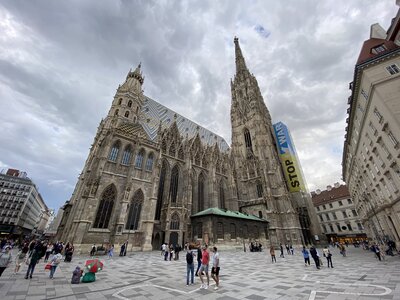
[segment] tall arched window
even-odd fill
[[[121,163],[124,165],[129,165],[132,154],[131,147],[129,146],[127,146],[124,151],[123,154]]]
[[[171,203],[176,203],[177,197],[178,188],[179,176],[179,169],[177,165],[175,165],[172,170],[171,172],[171,176],[170,187],[169,196]]]
[[[129,111],[126,111],[125,113],[125,117],[128,118],[129,116]]]
[[[126,229],[133,230],[137,230],[138,228],[141,212],[144,196],[142,191],[138,190],[134,195],[130,204],[128,219],[126,225]]]
[[[221,179],[219,186],[219,206],[221,209],[225,209],[225,200],[224,189],[223,182]]]
[[[122,103],[122,98],[120,98],[118,102],[118,105],[121,105]]]
[[[167,141],[163,140],[161,145],[161,149],[162,153],[166,153],[167,147],[166,142]]]
[[[204,176],[202,172],[199,176],[198,181],[198,211],[203,211],[204,209]]]
[[[116,198],[116,190],[114,185],[111,185],[105,189],[101,197],[101,199],[96,215],[95,221],[93,225],[93,228],[104,228],[102,229],[108,228],[108,226],[112,211],[114,202]]]
[[[263,188],[261,182],[258,181],[257,184],[256,189],[257,187],[257,194],[258,198],[264,197],[263,196]]]
[[[249,131],[246,127],[244,131],[245,144],[247,149],[251,150],[252,153],[253,149],[252,151],[252,145],[251,136]]]
[[[141,149],[138,154],[137,154],[135,163],[135,167],[141,169],[143,164],[143,160],[145,153],[144,149]]]
[[[169,149],[169,155],[171,156],[175,156],[175,146],[174,142],[172,142]]]
[[[114,115],[117,116],[119,115],[119,109],[116,109]]]
[[[183,147],[180,147],[179,151],[178,152],[178,158],[182,160],[184,160],[184,154]]]
[[[150,153],[147,158],[146,165],[145,167],[146,171],[152,171],[154,159],[154,154],[152,153]]]
[[[217,225],[217,239],[224,239],[224,229],[223,224],[222,222],[218,222]]]
[[[167,169],[168,167],[167,162],[164,161],[161,169],[159,182],[157,200],[155,218],[155,220],[160,220],[163,198],[165,182],[165,180]]]
[[[128,107],[132,107],[132,101],[130,99],[128,102]]]
[[[180,226],[180,222],[179,215],[176,213],[174,213],[171,217],[170,225],[170,229],[173,230],[179,230]]]
[[[199,166],[200,166],[200,154],[198,151],[196,154],[194,163]]]
[[[115,162],[117,159],[120,146],[120,142],[118,140],[117,143],[116,141],[112,147],[111,151],[110,151],[108,159],[111,161]]]
[[[204,155],[202,159],[202,165],[204,168],[208,168],[208,166],[207,155]]]

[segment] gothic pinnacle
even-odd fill
[[[246,66],[244,58],[241,51],[239,43],[239,39],[236,37],[234,38],[235,48],[235,54],[236,70],[236,74],[238,74],[243,71],[248,71]]]

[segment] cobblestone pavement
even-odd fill
[[[20,274],[12,275],[13,267],[7,268],[0,280],[0,300],[23,299],[156,299],[217,299],[221,300],[238,299],[260,300],[265,299],[369,299],[400,299],[400,256],[386,257],[385,261],[379,262],[372,253],[352,246],[348,248],[348,257],[342,257],[336,249],[332,250],[334,269],[327,268],[325,261],[320,271],[313,265],[305,268],[301,254],[296,248],[295,255],[285,255],[285,258],[277,258],[277,263],[271,264],[269,253],[220,252],[221,276],[220,290],[215,291],[212,282],[208,290],[200,289],[200,280],[195,276],[195,285],[186,286],[186,270],[185,253],[181,252],[180,261],[163,261],[159,252],[137,253],[123,257],[115,257],[109,260],[103,257],[105,269],[97,274],[97,282],[75,285],[70,284],[73,269],[78,265],[83,265],[87,257],[83,256],[74,257],[72,263],[60,263],[53,280],[49,279],[43,262],[37,264],[33,279],[28,280],[24,279],[25,265]]]

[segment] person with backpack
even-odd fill
[[[310,263],[309,252],[304,245],[303,248],[302,252],[306,268],[308,266],[310,266]]]
[[[50,261],[50,265],[51,265],[49,278],[52,279],[53,279],[54,275],[55,272],[57,267],[60,263],[62,258],[62,256],[59,252],[52,257]]]
[[[187,268],[186,285],[189,286],[189,275],[190,277],[192,286],[194,283],[194,254],[192,251],[191,247],[188,248],[186,256]]]
[[[200,245],[198,245],[197,252],[197,260],[198,264],[197,269],[195,275],[195,276],[199,276],[198,273],[199,270],[201,266],[202,253],[201,250]]]

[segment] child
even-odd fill
[[[114,245],[112,245],[108,252],[108,255],[109,259],[113,257]]]

